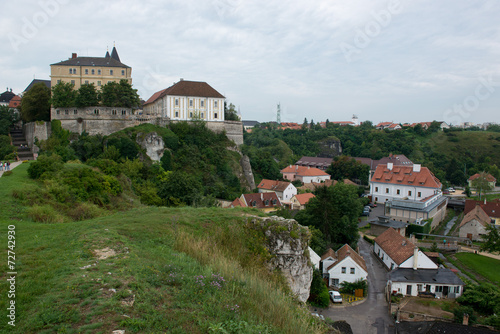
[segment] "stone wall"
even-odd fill
[[[292,292],[300,302],[306,302],[309,297],[313,273],[313,268],[310,261],[308,248],[310,237],[310,233],[307,227],[302,226],[292,219],[285,219],[281,217],[274,216],[267,218],[262,218],[254,217],[249,223],[249,227],[257,230],[263,232],[266,238],[266,247],[269,251],[271,258],[269,262],[269,269],[273,271],[277,269],[283,274]]]
[[[40,140],[44,140],[48,139],[51,133],[51,127],[50,122],[44,122],[39,121],[35,122],[28,123],[23,126],[23,131],[28,145],[31,149],[32,153],[36,153],[40,150],[34,143],[36,139]]]

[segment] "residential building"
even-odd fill
[[[393,124],[395,124],[392,121],[390,122],[381,122],[376,125],[376,129],[381,130],[388,128]]]
[[[280,123],[280,128],[283,129],[287,129],[298,130],[302,129],[302,125],[297,123],[289,122],[284,122]]]
[[[261,124],[257,121],[249,120],[243,120],[242,123],[243,123],[243,127],[245,131],[250,132],[255,126]]]
[[[20,109],[21,99],[22,98],[17,95],[15,95],[10,101],[8,105],[8,106],[10,109],[14,109],[16,110]]]
[[[401,125],[399,124],[394,123],[392,124],[387,127],[386,128],[386,129],[391,130],[398,130],[402,129]]]
[[[333,160],[332,158],[313,157],[303,156],[294,164],[296,165],[306,167],[312,167],[317,168],[324,171],[332,164]]]
[[[299,180],[303,183],[307,183],[316,182],[320,183],[330,179],[330,175],[321,170],[317,168],[306,167],[295,165],[291,165],[281,170],[283,178],[287,179],[290,181]]]
[[[328,285],[332,287],[339,287],[344,282],[348,282],[353,283],[360,280],[366,280],[368,274],[366,264],[363,258],[353,249],[348,245],[346,244],[334,252],[330,247],[321,258],[322,276],[328,281]]]
[[[243,194],[232,202],[231,207],[247,207],[256,208],[262,211],[266,212],[270,212],[274,211],[278,209],[282,206],[281,202],[277,196],[273,191],[268,193],[261,193]]]
[[[392,270],[399,268],[422,269],[436,269],[439,267],[410,241],[392,228],[389,228],[376,238],[374,240],[374,253],[383,263],[387,269]]]
[[[143,115],[150,116],[179,121],[202,120],[210,122],[224,122],[224,105],[225,97],[207,83],[205,82],[189,81],[182,79],[170,87],[155,93],[147,100],[143,106]]]
[[[438,298],[457,298],[462,295],[465,283],[450,269],[445,268],[431,269],[423,269],[415,270],[411,268],[399,268],[389,273],[388,289],[393,294],[401,294],[407,296],[415,296],[432,294]]]
[[[465,215],[460,224],[459,229],[459,237],[466,238],[473,240],[481,241],[484,235],[488,234],[487,228],[491,223],[492,220],[487,213],[483,210],[478,203],[474,208]]]
[[[121,62],[115,47],[113,47],[112,53],[106,52],[105,57],[79,57],[76,52],[67,60],[56,63],[50,65],[51,69],[51,88],[60,82],[70,83],[74,85],[74,89],[79,89],[84,84],[93,84],[98,89],[109,82],[118,82],[121,80],[125,80],[131,84],[132,80],[131,74],[133,69]]]
[[[9,92],[9,88],[7,88],[7,90],[1,94],[0,95],[0,105],[3,105],[8,106],[12,98],[13,98],[17,95],[16,94],[12,92],[12,87]]]
[[[492,201],[488,201],[485,199],[484,201],[466,200],[464,208],[464,215],[467,215],[470,211],[474,210],[476,206],[480,206],[483,211],[490,217],[492,223],[496,225],[500,225],[500,198]]]
[[[391,163],[395,166],[413,166],[413,162],[403,154],[395,155],[391,154],[387,157],[384,157],[379,160],[373,160],[369,158],[359,157],[354,157],[355,160],[361,163],[368,165],[370,169],[369,179],[371,179],[378,165],[383,164],[387,165],[387,164]]]
[[[291,202],[291,208],[294,210],[301,210],[305,209],[306,206],[310,199],[315,197],[316,196],[312,193],[305,193],[301,194],[297,194],[292,197]]]
[[[280,200],[287,203],[291,202],[292,197],[297,194],[297,188],[290,182],[282,181],[278,181],[263,179],[257,186],[259,194],[260,193],[275,192]]]
[[[481,174],[477,173],[473,175],[467,180],[468,182],[468,184],[471,189],[475,189],[474,185],[474,181],[479,178],[483,177],[486,178],[487,181],[489,186],[493,189],[494,189],[497,179],[490,174],[488,173]]]
[[[402,236],[405,236],[406,228],[408,224],[401,221],[392,220],[387,216],[380,216],[375,220],[369,221],[370,227],[370,235],[378,236],[385,232],[387,229],[392,228],[396,231]]]
[[[47,88],[51,89],[51,80],[35,79],[33,79],[31,83],[27,86],[23,92],[23,94],[30,90],[35,84],[40,83],[44,83]]]
[[[321,257],[310,247],[308,245],[309,256],[310,254],[310,260],[313,266],[313,268],[319,270],[320,268]]]

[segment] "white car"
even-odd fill
[[[341,303],[343,302],[341,294],[337,291],[329,291],[330,297],[331,298],[333,303]]]

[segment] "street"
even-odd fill
[[[394,322],[388,311],[389,304],[385,299],[384,292],[387,281],[388,273],[381,263],[375,257],[371,251],[371,245],[363,239],[358,242],[361,255],[365,260],[368,270],[368,295],[365,301],[359,304],[350,306],[345,305],[339,306],[333,306],[327,309],[318,309],[318,313],[333,320],[344,320],[351,325],[354,334],[391,334],[395,333]]]

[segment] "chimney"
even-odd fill
[[[463,325],[468,326],[469,320],[469,315],[470,314],[464,313],[463,318]]]
[[[394,163],[390,162],[388,163],[387,164],[387,169],[391,171],[393,168],[393,164]]]
[[[414,164],[413,167],[413,172],[420,172],[421,170],[421,165],[419,164]]]
[[[415,270],[417,270],[418,264],[418,251],[419,253],[418,247],[415,247],[414,250],[413,268]]]
[[[182,78],[180,78],[180,81],[184,81],[184,79]]]
[[[77,57],[77,53],[72,53],[72,59],[78,58]]]
[[[263,193],[261,193],[261,199],[263,202]]]
[[[487,203],[487,199],[485,197],[484,201],[484,205],[488,204]]]

